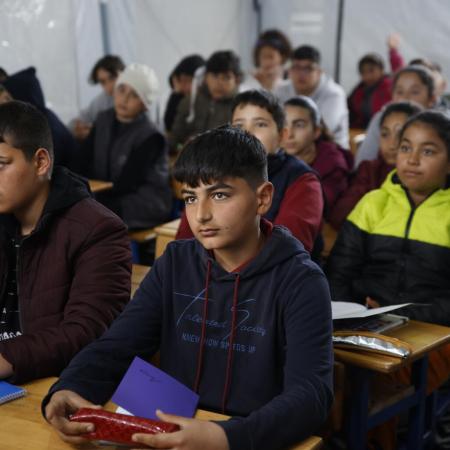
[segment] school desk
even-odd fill
[[[150,267],[148,266],[141,265],[137,264],[133,264],[132,267],[131,288],[131,297],[132,297],[139,286],[141,282],[147,273],[150,269]]]
[[[397,338],[410,344],[412,351],[409,357],[402,359],[373,353],[335,348],[334,353],[336,359],[344,363],[352,381],[350,387],[348,424],[346,432],[348,448],[352,450],[366,449],[367,431],[404,411],[409,411],[408,441],[407,446],[408,450],[423,449],[425,424],[430,418],[425,417],[427,409],[426,389],[427,383],[428,353],[450,342],[450,328],[417,321],[411,321],[403,326],[385,332],[384,334]],[[392,373],[412,363],[411,381],[414,388],[401,397],[382,406],[375,412],[369,412],[369,387],[371,377],[377,373]]]
[[[180,223],[180,219],[176,219],[172,221],[158,226],[154,230],[156,234],[156,238],[155,259],[162,255],[168,243],[174,240]]]
[[[112,182],[99,180],[90,179],[89,182],[90,188],[93,193],[95,193],[103,191],[112,189],[113,185],[113,183]]]
[[[101,448],[90,444],[79,447],[74,447],[63,442],[59,437],[57,433],[50,425],[46,423],[41,414],[41,401],[48,391],[49,387],[55,382],[57,378],[46,378],[23,385],[27,390],[28,396],[0,405],[0,448],[6,450],[73,450],[77,448],[81,450],[91,450]],[[321,448],[321,439],[317,437],[311,437],[290,450],[315,450]],[[197,418],[205,420],[216,420],[227,419],[227,417],[216,413],[200,410],[196,414]],[[115,410],[115,405],[110,402],[105,407],[109,410]],[[108,446],[104,449],[116,450],[120,448]]]

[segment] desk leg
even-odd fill
[[[352,367],[351,372],[352,391],[357,394],[351,396],[350,401],[350,409],[349,420],[347,428],[347,443],[349,450],[362,450],[366,449],[366,445],[368,428],[369,387],[371,371],[355,367]]]
[[[414,385],[418,398],[416,406],[412,407],[409,413],[408,434],[408,450],[419,450],[423,448],[424,442],[424,426],[426,402],[427,376],[428,364],[428,355],[425,355],[424,357],[414,362],[412,366],[411,377],[412,384]]]

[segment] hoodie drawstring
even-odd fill
[[[232,364],[234,348],[234,342],[236,325],[237,305],[239,283],[241,275],[237,274],[235,282],[232,307],[232,317],[231,330],[229,338],[229,345],[227,359],[227,365],[225,381],[223,394],[222,401],[222,413],[225,413],[228,396],[231,383],[232,369]]]
[[[206,334],[206,324],[208,308],[208,294],[210,278],[211,270],[211,262],[209,259],[207,265],[207,270],[205,288],[205,295],[203,307],[202,324],[200,344],[197,361],[197,367],[194,385],[194,390],[197,394],[198,392],[203,361],[203,356],[204,346]]]
[[[234,351],[234,342],[236,331],[236,322],[237,310],[238,292],[240,279],[240,275],[238,273],[235,280],[232,307],[232,315],[231,328],[228,341],[229,346],[228,347],[226,372],[222,400],[222,412],[225,413],[228,396],[231,384],[233,355]],[[205,288],[205,293],[202,317],[202,325],[199,351],[197,361],[197,368],[193,390],[198,393],[203,363],[203,358],[206,335],[207,318],[208,310],[208,303],[209,297],[208,293],[211,274],[211,261],[208,260],[207,269]]]

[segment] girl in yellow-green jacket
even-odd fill
[[[365,195],[350,214],[341,231],[329,259],[327,268],[333,300],[352,301],[373,306],[411,302],[416,304],[400,312],[414,319],[450,326],[450,180],[448,176],[450,168],[450,120],[439,112],[423,112],[414,116],[406,122],[401,132],[396,165],[396,169],[390,173],[381,188]]]

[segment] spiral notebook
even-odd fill
[[[26,395],[26,390],[20,387],[16,386],[4,381],[0,381],[0,404],[2,404],[15,399],[22,397]]]

